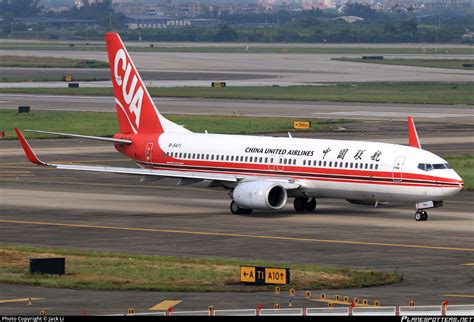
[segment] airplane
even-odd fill
[[[58,169],[136,175],[141,177],[141,182],[164,178],[178,178],[178,186],[203,182],[210,188],[222,187],[229,190],[231,214],[251,214],[253,210],[278,210],[283,208],[289,198],[294,198],[294,209],[298,212],[315,212],[317,198],[340,198],[355,204],[376,206],[390,202],[415,203],[415,221],[425,221],[428,217],[426,209],[441,207],[444,199],[453,196],[462,189],[464,182],[443,158],[422,149],[413,119],[408,117],[409,146],[375,142],[317,139],[307,139],[288,137],[229,135],[205,133],[195,133],[165,118],[157,109],[123,43],[117,33],[106,33],[105,39],[107,48],[120,132],[111,138],[34,130],[28,131],[95,140],[113,143],[117,151],[132,159],[140,168],[59,164],[49,164],[39,160],[20,131],[14,128],[27,157],[34,164]]]

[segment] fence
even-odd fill
[[[117,315],[157,316],[164,316],[168,315],[175,316],[246,316],[254,316],[258,315],[265,316],[301,316],[305,315],[310,316],[381,316],[474,316],[474,303],[467,305],[407,306],[389,306],[379,307],[357,306],[352,308],[348,307],[316,308],[294,308],[272,309],[246,309],[224,310],[177,311],[165,312],[155,312],[120,314]]]

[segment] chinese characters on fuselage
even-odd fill
[[[249,147],[245,148],[245,153],[253,153],[273,155],[283,155],[302,156],[306,156],[311,157],[317,154],[314,150],[282,149],[276,148],[269,148]],[[344,160],[348,154],[350,149],[344,148],[339,150],[335,150],[337,154],[335,156],[339,159]],[[359,149],[353,153],[353,160],[361,160],[366,150]],[[381,150],[377,150],[369,157],[374,161],[379,162],[382,154]],[[327,147],[321,151],[322,153],[322,160],[332,151],[331,147]]]

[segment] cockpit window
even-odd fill
[[[418,169],[425,171],[430,171],[434,169],[436,170],[451,169],[451,167],[448,163],[434,164],[429,164],[422,163],[418,164]]]

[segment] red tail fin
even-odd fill
[[[120,132],[125,134],[154,133],[160,133],[167,131],[181,132],[186,131],[181,127],[167,120],[160,114],[146,88],[126,49],[117,33],[106,33],[105,37],[109,60],[111,74],[118,117]]]

